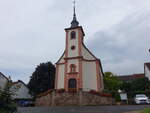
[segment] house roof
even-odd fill
[[[139,78],[145,78],[145,76],[142,72],[142,74],[138,74],[126,75],[117,76],[118,79],[122,81],[131,81],[135,80]]]
[[[19,80],[15,82],[12,82],[12,85],[17,85],[15,84],[22,83],[25,87],[29,88],[28,87],[23,81]]]
[[[144,64],[148,67],[149,71],[150,69],[150,62],[148,62]]]
[[[4,74],[0,72],[0,75],[7,79],[8,80],[9,80]]]
[[[121,76],[117,76],[118,79],[122,81],[128,81],[133,80],[133,77],[130,75],[125,75]]]
[[[133,74],[133,77],[137,79],[140,78],[145,78],[145,77],[144,73],[140,74]]]

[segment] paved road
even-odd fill
[[[18,108],[19,113],[123,113],[129,111],[141,110],[145,108],[150,108],[150,105],[126,105],[124,106],[89,106],[73,107],[30,107],[22,108]]]

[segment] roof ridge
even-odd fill
[[[9,80],[1,71],[0,74],[1,75],[8,80]]]

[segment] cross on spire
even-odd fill
[[[71,23],[71,28],[76,27],[79,25],[79,22],[77,21],[75,8],[76,8],[76,2],[77,1],[73,0],[73,6],[74,4],[73,9],[73,19]]]

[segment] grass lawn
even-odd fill
[[[147,108],[145,109],[144,110],[142,113],[150,113],[150,108]]]

